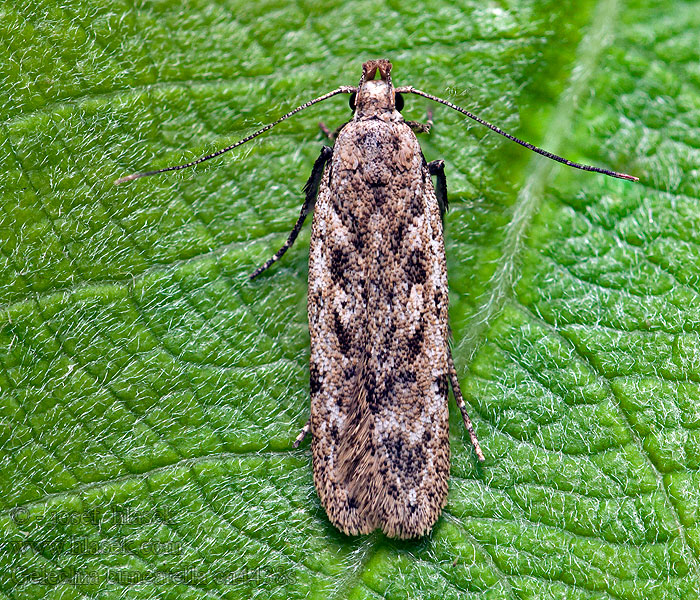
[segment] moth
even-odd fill
[[[188,163],[119,178],[117,184],[145,176],[191,167],[236,148],[309,106],[339,94],[349,94],[353,118],[340,128],[333,146],[324,146],[304,188],[305,199],[298,219],[284,245],[249,277],[256,277],[281,258],[295,240],[309,212],[314,211],[310,246],[308,298],[311,416],[294,443],[296,448],[310,432],[315,487],[331,522],[346,534],[366,534],[380,528],[388,537],[411,538],[429,533],[447,501],[450,460],[448,432],[448,382],[479,462],[485,459],[464,403],[450,349],[448,319],[448,294],[443,219],[448,206],[444,160],[426,162],[414,131],[426,131],[430,125],[404,120],[401,114],[405,94],[415,94],[443,104],[538,153],[573,167],[634,181],[637,177],[569,161],[521,140],[452,103],[408,86],[393,88],[390,63],[387,59],[364,62],[359,85],[340,87],[302,105],[232,145]]]

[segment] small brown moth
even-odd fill
[[[116,184],[148,175],[190,167],[235,148],[313,104],[342,93],[349,93],[354,117],[340,129],[333,147],[324,146],[304,189],[306,196],[300,215],[284,246],[249,277],[254,278],[279,259],[293,243],[309,211],[314,207],[309,266],[308,309],[311,348],[310,367],[311,416],[293,445],[297,447],[310,431],[315,485],[331,522],[347,534],[365,534],[380,528],[390,537],[411,538],[429,533],[447,500],[450,459],[448,432],[448,380],[479,462],[485,459],[463,401],[449,344],[448,293],[442,218],[447,208],[446,180],[443,160],[426,163],[414,131],[427,131],[430,126],[402,119],[403,94],[412,93],[442,103],[539,154],[577,168],[635,181],[636,177],[596,167],[577,164],[524,142],[452,103],[408,86],[393,88],[389,60],[374,60],[364,63],[358,87],[343,86],[301,106],[231,146],[186,164],[122,177]]]

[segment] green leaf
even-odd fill
[[[700,598],[700,93],[700,16],[695,2],[648,0],[453,2],[194,2],[49,0],[1,4],[0,115],[0,261],[0,594],[13,598],[316,598],[645,599]],[[116,177],[190,159],[235,141],[306,101],[340,85],[355,85],[364,59],[390,57],[395,82],[441,95],[530,141],[569,158],[639,175],[640,185],[568,169],[524,150],[441,106],[435,107],[435,128],[421,140],[427,159],[445,158],[451,202],[446,224],[455,360],[487,462],[478,467],[455,407],[451,406],[452,475],[448,505],[429,538],[399,543],[378,534],[347,538],[330,525],[313,488],[308,442],[293,451],[292,442],[308,416],[308,338],[305,299],[309,227],[276,267],[252,283],[245,276],[280,247],[298,214],[302,187],[324,140],[316,125],[321,118],[332,129],[350,117],[344,96],[313,107],[225,157],[192,170],[114,187]],[[407,98],[406,118],[423,120],[428,102]]]

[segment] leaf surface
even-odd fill
[[[0,537],[0,593],[7,598],[268,598],[699,599],[700,593],[700,219],[698,174],[700,170],[700,17],[694,2],[662,1],[383,2],[109,2],[95,0],[44,1],[2,5],[0,172]],[[295,451],[291,444],[308,416],[308,333],[305,302],[309,227],[275,268],[251,283],[245,277],[282,245],[297,216],[304,183],[324,141],[316,125],[322,119],[332,130],[351,116],[344,96],[313,107],[231,154],[192,170],[113,187],[117,176],[188,160],[233,142],[308,100],[341,85],[356,85],[364,59],[390,57],[395,82],[441,95],[533,143],[576,160],[639,175],[639,185],[565,168],[532,154],[441,106],[435,107],[435,128],[420,140],[428,160],[445,158],[451,206],[446,229],[454,353],[463,389],[488,462],[478,467],[455,406],[451,406],[452,477],[448,505],[429,538],[399,543],[377,534],[347,538],[330,525],[313,488],[308,441]],[[427,101],[407,97],[406,118],[424,120]]]

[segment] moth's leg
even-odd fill
[[[434,123],[433,120],[433,113],[430,107],[427,111],[427,119],[426,123],[422,123],[417,121],[404,121],[415,133],[429,133]]]
[[[432,123],[423,123],[416,121],[405,121],[405,124],[409,126],[415,133],[429,133]]]
[[[304,426],[293,444],[293,448],[298,448],[301,443],[304,439],[310,430],[311,419],[309,419]]]
[[[336,138],[341,130],[347,123],[347,122],[338,127],[335,131],[331,132],[331,131],[323,122],[319,122],[319,126],[321,130],[326,136],[330,141],[335,142]]]
[[[465,426],[469,434],[471,442],[477,455],[479,461],[484,463],[485,459],[471,421],[467,413],[465,403],[460,389],[457,375],[450,348],[448,346],[448,372],[454,396],[462,415]]]
[[[430,175],[436,175],[437,179],[437,184],[435,190],[440,209],[441,218],[443,218],[448,208],[447,188],[446,179],[444,168],[445,165],[443,160],[436,160],[428,163],[428,167]]]
[[[301,210],[300,215],[284,245],[279,249],[275,255],[252,273],[249,277],[251,279],[256,277],[280,258],[295,241],[307,215],[313,207],[317,196],[325,165],[329,161],[332,156],[332,147],[324,146],[319,157],[314,164],[311,174],[303,189],[305,193],[305,200]]]

